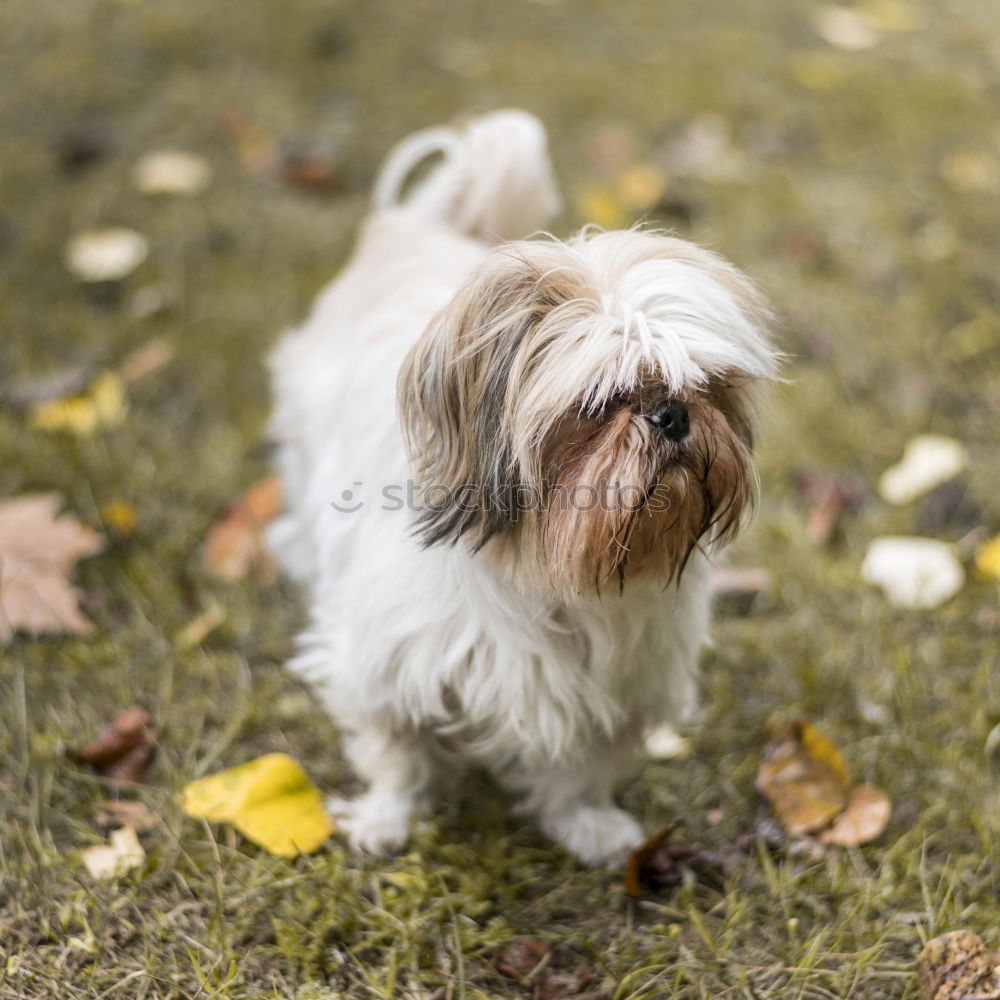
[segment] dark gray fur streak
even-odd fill
[[[470,480],[452,488],[451,501],[441,506],[424,507],[417,516],[415,532],[424,548],[439,544],[453,544],[470,533],[472,550],[479,551],[489,540],[515,523],[519,516],[522,485],[510,446],[503,432],[512,369],[531,328],[554,303],[536,301],[525,309],[519,321],[502,341],[472,356],[466,363],[489,366],[482,377],[482,389],[474,403],[471,456],[468,465],[472,474]],[[427,473],[444,473],[444,457],[461,446],[462,422],[470,416],[465,413],[457,393],[448,393],[444,383],[448,380],[439,374],[436,385],[427,385],[427,393],[439,391],[447,403],[448,417],[443,431],[447,438],[437,441],[436,458],[428,463]],[[510,286],[497,296],[498,310],[525,298],[524,284],[529,281],[537,296],[538,289],[535,277],[529,274],[518,274]],[[425,487],[435,486],[433,479],[427,479]],[[473,382],[479,382],[481,373],[477,372]],[[431,374],[425,371],[424,378],[431,379]]]

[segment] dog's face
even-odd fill
[[[756,386],[775,375],[776,358],[766,340],[767,310],[747,279],[721,259],[689,243],[659,235],[630,231],[577,237],[571,244],[528,241],[496,249],[430,326],[403,364],[399,387],[401,415],[424,495],[419,530],[425,545],[461,542],[503,561],[527,588],[539,584],[563,595],[592,591],[641,576],[678,579],[696,545],[722,544],[738,531],[753,501],[752,424]]]

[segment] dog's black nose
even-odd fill
[[[678,442],[687,436],[690,430],[690,420],[688,412],[684,404],[678,400],[668,400],[659,404],[647,415],[647,419],[669,439]]]

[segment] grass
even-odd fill
[[[499,954],[520,936],[550,943],[549,970],[593,969],[592,998],[916,998],[912,961],[925,938],[963,926],[1000,945],[997,873],[1000,793],[986,738],[1000,720],[998,588],[974,579],[951,604],[926,615],[895,610],[858,578],[866,543],[878,534],[918,531],[970,545],[970,525],[994,533],[1000,525],[1000,315],[996,7],[959,0],[897,3],[923,20],[923,30],[889,33],[871,52],[838,52],[815,37],[805,0],[680,3],[394,3],[389,0],[202,5],[188,0],[39,0],[0,11],[6,81],[0,99],[0,305],[0,370],[5,384],[78,365],[108,366],[154,335],[176,347],[176,361],[132,388],[128,421],[87,440],[29,430],[14,407],[0,409],[0,496],[56,489],[83,520],[98,526],[103,506],[121,500],[138,511],[137,533],[78,568],[96,636],[12,641],[0,661],[0,997],[472,998],[532,995],[495,969]],[[221,505],[267,470],[261,436],[268,409],[263,354],[344,259],[381,153],[404,132],[468,109],[527,106],[550,124],[558,170],[572,197],[559,229],[583,223],[575,194],[602,178],[590,151],[595,137],[623,128],[639,157],[657,157],[697,114],[719,115],[744,157],[737,177],[671,176],[672,209],[651,219],[709,243],[749,269],[779,308],[790,379],[776,391],[760,451],[762,510],[733,560],[770,569],[775,586],[749,617],[722,612],[704,669],[704,711],[688,759],[647,765],[623,795],[650,828],[682,816],[684,841],[719,850],[756,822],[760,725],[776,709],[804,711],[841,745],[854,777],[886,788],[896,805],[889,828],[876,845],[815,860],[753,846],[719,890],[692,884],[631,903],[614,873],[584,871],[514,817],[486,779],[470,779],[396,860],[357,861],[335,840],[316,855],[289,862],[263,855],[226,830],[182,818],[174,795],[191,778],[275,749],[293,753],[324,788],[351,788],[332,725],[281,667],[302,612],[290,586],[223,585],[202,574],[198,543]],[[114,883],[93,883],[76,853],[99,838],[94,819],[104,792],[65,752],[94,734],[114,711],[138,700],[148,705],[162,729],[162,751],[140,796],[161,818],[142,870]],[[931,430],[961,437],[971,452],[966,508],[886,508],[870,485],[912,434]],[[217,123],[236,110],[277,143],[314,145],[336,157],[342,187],[324,198],[252,175]],[[60,248],[74,231],[129,224],[150,238],[151,258],[115,296],[91,296],[63,271]],[[811,546],[793,474],[802,467],[850,475],[866,486],[866,501],[828,548]],[[135,157],[161,145],[193,149],[213,162],[213,187],[199,199],[147,200],[128,181]],[[108,154],[73,174],[59,167],[59,142],[80,122],[100,122],[111,137]],[[171,637],[214,600],[225,606],[226,622],[195,650],[179,650]],[[133,295],[155,288],[164,311],[138,319]],[[987,166],[962,177],[962,156]]]

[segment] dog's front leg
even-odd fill
[[[413,812],[425,796],[432,776],[431,758],[424,738],[419,733],[403,729],[382,717],[367,717],[360,720],[354,719],[344,730],[345,750],[358,775],[369,784],[367,791],[353,800],[332,799],[328,804],[354,849],[381,854],[396,851],[405,845]]]
[[[634,759],[632,746],[596,747],[571,765],[554,764],[523,772],[516,785],[528,793],[522,807],[537,816],[539,824],[544,833],[589,866],[619,866],[629,853],[646,838],[637,820],[614,803],[614,790],[621,776],[629,771]]]

